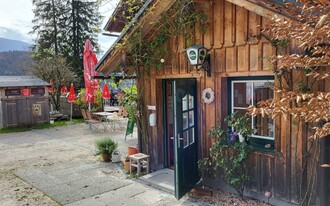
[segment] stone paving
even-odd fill
[[[139,205],[143,206],[154,205],[208,205],[208,204],[186,196],[179,201],[175,199],[173,195],[149,186],[136,179],[130,179],[124,172],[120,163],[105,163],[93,157],[94,149],[93,143],[96,138],[111,135],[111,137],[118,141],[119,149],[124,157],[128,146],[136,145],[137,140],[136,134],[124,141],[124,131],[112,133],[101,133],[91,134],[83,130],[83,124],[61,128],[41,130],[36,130],[24,133],[3,135],[0,139],[0,149],[2,146],[4,152],[14,150],[21,151],[22,157],[10,159],[10,155],[7,156],[2,163],[8,167],[12,164],[16,164],[17,169],[13,171],[15,175],[49,197],[59,205],[67,205],[74,206],[83,205],[87,206],[110,205]],[[38,205],[29,201],[30,205]],[[22,160],[27,160],[23,165]]]
[[[62,205],[75,206],[94,206],[115,205],[136,206],[159,205],[207,205],[209,204],[185,199],[181,201],[177,201],[173,195],[156,189],[147,185],[142,184],[134,179],[128,179],[121,169],[121,165],[117,163],[89,162],[80,159],[80,161],[68,162],[59,164],[52,166],[27,170],[23,169],[16,172],[16,175],[29,183]]]
[[[116,177],[121,171],[115,163],[106,163],[98,162],[92,163],[81,161],[75,161],[77,162],[64,163],[55,166],[33,169],[25,171],[20,169],[16,174],[16,175],[28,182],[54,199],[62,204],[65,204],[90,197],[99,194],[126,186],[130,184],[129,181],[123,181]]]

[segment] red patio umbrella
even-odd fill
[[[70,102],[71,104],[71,109],[70,114],[71,114],[70,118],[70,122],[72,122],[72,103],[75,102],[76,101],[76,97],[74,89],[73,83],[71,83],[69,95],[68,93],[68,102]]]
[[[68,91],[67,87],[64,85],[63,87],[62,85],[61,92],[62,94],[65,93],[69,92]]]
[[[106,82],[103,87],[102,98],[105,99],[110,99],[111,98],[111,94],[110,93],[107,84],[106,86]]]
[[[93,48],[91,43],[89,39],[87,39],[85,43],[83,55],[84,76],[84,78],[86,91],[85,89],[85,93],[84,100],[89,103],[89,105],[95,101],[95,95],[94,93],[96,89],[97,91],[98,81],[96,80],[91,77],[96,76],[96,72],[95,72],[94,68],[97,63],[97,59],[95,53],[93,52]]]
[[[64,81],[63,80],[61,90],[61,94],[65,94],[69,92],[68,91],[67,86],[66,86]]]
[[[71,83],[69,95],[68,93],[68,102],[70,102],[71,103],[76,101],[76,97],[74,89],[73,83]]]

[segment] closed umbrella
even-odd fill
[[[62,82],[61,93],[62,94],[67,94],[68,92],[67,85],[66,87],[65,82]]]
[[[107,109],[110,105],[110,101],[111,95],[109,91],[108,87],[106,83],[105,82],[103,86],[102,95],[103,101],[104,111],[107,111]]]
[[[89,110],[91,109],[90,104],[94,102],[96,97],[94,93],[96,89],[97,91],[98,81],[92,78],[97,75],[95,71],[94,68],[97,63],[97,59],[95,53],[93,52],[93,48],[91,43],[89,39],[87,39],[85,43],[83,55],[84,76],[85,86],[85,93],[84,100],[89,103]]]
[[[71,104],[71,110],[70,112],[71,116],[70,118],[70,122],[72,122],[72,103],[75,102],[76,101],[76,97],[74,89],[73,83],[71,83],[69,95],[68,93],[68,102],[70,102]]]
[[[102,98],[105,99],[110,99],[111,98],[111,94],[110,93],[107,85],[105,83],[103,87]]]
[[[64,94],[68,92],[68,90],[66,86],[64,86],[66,85],[62,86],[61,90],[61,94]]]

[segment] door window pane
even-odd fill
[[[188,135],[188,131],[189,130],[183,132],[183,134],[182,139],[183,137],[183,142],[184,148],[188,146],[189,144],[188,140],[189,142]],[[180,139],[179,141],[181,141]]]
[[[189,140],[190,144],[193,144],[195,142],[195,138],[194,134],[195,136],[194,132],[194,128],[190,128],[189,131]]]
[[[182,114],[183,120],[182,125],[183,129],[187,129],[188,127],[188,112],[183,112]]]
[[[193,110],[189,112],[189,127],[195,126],[194,125],[194,111]]]
[[[194,107],[194,96],[189,95],[189,109],[193,109]]]
[[[187,95],[185,95],[182,99],[182,111],[186,111],[188,109],[187,106]]]

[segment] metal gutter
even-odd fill
[[[153,0],[148,0],[141,8],[132,20],[128,25],[124,31],[122,33],[116,40],[113,44],[102,57],[95,67],[94,68],[97,72],[98,67],[102,64],[105,59],[110,53],[114,48],[117,43],[126,35],[128,31],[133,25],[136,20],[137,22],[137,20],[148,7],[149,5]]]

